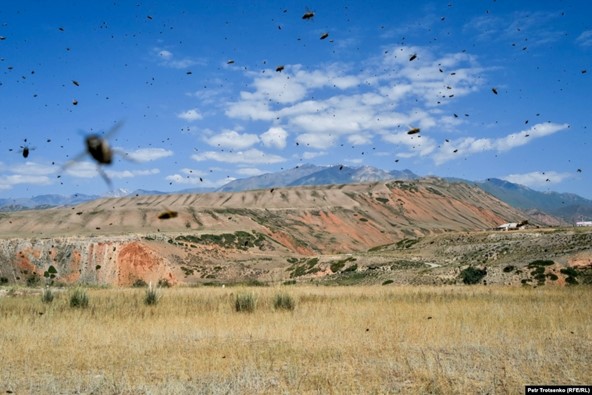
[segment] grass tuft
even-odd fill
[[[279,293],[281,294],[276,294],[274,298],[274,308],[277,310],[284,310],[293,311],[295,308],[295,302],[294,300],[289,294],[285,293]]]
[[[149,306],[157,305],[161,297],[160,293],[159,293],[157,288],[151,286],[153,285],[151,283],[150,286],[147,288],[145,292],[144,303]]]
[[[45,288],[42,294],[42,302],[48,304],[54,301],[54,295],[50,288]]]
[[[255,311],[256,305],[256,296],[252,293],[243,293],[245,292],[236,294],[235,303],[235,311],[240,312],[247,312],[251,313]]]
[[[86,308],[88,307],[89,299],[86,290],[80,287],[76,287],[78,288],[75,288],[70,297],[70,307],[73,308]]]

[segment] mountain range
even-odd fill
[[[173,193],[236,192],[283,187],[307,186],[363,183],[390,180],[412,180],[422,178],[409,170],[397,170],[387,171],[369,166],[351,167],[343,165],[325,166],[318,166],[311,164],[306,164],[290,169],[231,181],[219,188],[194,188],[178,191]],[[592,201],[572,193],[544,192],[537,191],[522,185],[495,178],[491,178],[483,181],[471,181],[455,178],[447,178],[447,182],[460,182],[475,185],[509,205],[535,215],[540,212],[554,216],[568,223],[592,219]],[[73,205],[101,198],[95,195],[75,194],[70,196],[52,195],[41,195],[30,198],[0,199],[0,211],[16,211],[30,209],[41,209],[59,206]],[[136,190],[130,193],[118,190],[113,196],[125,196],[162,195],[168,193],[159,191]]]

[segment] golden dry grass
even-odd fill
[[[0,298],[0,392],[31,393],[232,393],[442,393],[523,393],[525,384],[589,384],[592,367],[592,291],[585,287],[562,288],[422,287],[376,287],[213,288],[177,288],[160,290],[162,297],[156,306],[144,305],[144,289],[92,289],[88,291],[90,301],[88,309],[74,309],[69,306],[68,291],[59,294],[51,304],[43,304],[39,295]],[[233,308],[236,294],[252,291],[258,302],[254,313],[239,313]],[[276,311],[273,307],[274,297],[281,292],[287,292],[296,302],[295,311]]]

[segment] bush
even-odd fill
[[[54,295],[50,288],[45,288],[42,294],[42,302],[45,303],[50,303],[53,301],[54,297]]]
[[[235,299],[235,310],[238,312],[247,312],[251,313],[254,312],[256,305],[256,299],[253,293],[238,293]]]
[[[164,288],[168,288],[172,286],[168,280],[169,279],[159,279],[158,283],[158,287]]]
[[[282,294],[277,294],[274,299],[274,308],[278,310],[280,309],[285,310],[290,310],[290,311],[294,310],[295,306],[295,302],[293,298],[289,295],[285,293],[280,293]]]
[[[151,286],[145,291],[144,303],[149,306],[158,304],[159,300],[160,300],[161,296],[157,289]]]
[[[72,293],[70,297],[70,307],[75,308],[87,308],[88,306],[89,300],[86,292],[83,288],[77,287]]]
[[[140,288],[147,287],[148,285],[145,281],[141,279],[137,279],[132,285],[132,287],[136,288]]]
[[[389,280],[385,280],[382,284],[382,285],[386,285],[391,284],[395,281],[391,279],[387,279]]]
[[[468,267],[460,272],[460,276],[464,284],[470,285],[479,283],[488,272],[484,269],[480,269],[473,267]]]

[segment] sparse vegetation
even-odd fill
[[[42,293],[42,297],[41,298],[42,302],[48,304],[54,301],[54,294],[50,288],[45,288]]]
[[[152,287],[151,285],[146,289],[144,299],[144,303],[149,306],[157,305],[161,297],[160,292],[159,292],[157,287]]]
[[[255,311],[256,305],[256,299],[255,295],[251,292],[241,292],[236,295],[235,302],[235,311],[240,312],[246,312],[251,313]]]
[[[148,284],[142,279],[136,279],[132,285],[132,287],[137,288],[143,288],[148,286]]]
[[[386,285],[391,284],[395,281],[391,279],[387,279],[389,280],[385,280],[382,284],[382,285]]]
[[[275,295],[274,300],[274,308],[277,310],[287,310],[291,311],[294,310],[295,306],[295,302],[294,300],[289,294],[285,293],[280,293]]]
[[[70,302],[69,304],[71,308],[79,308],[83,309],[88,307],[89,302],[89,298],[87,294],[86,290],[80,287],[76,287],[72,292],[70,296]]]
[[[51,314],[30,314],[45,309],[37,293],[1,299],[0,342],[3,366],[0,372],[0,383],[15,393],[129,393],[210,393],[222,390],[229,393],[292,393],[296,387],[299,393],[522,393],[526,383],[547,381],[585,383],[592,368],[592,333],[592,316],[585,314],[592,302],[592,295],[586,287],[546,287],[535,290],[519,287],[291,287],[289,293],[298,304],[288,315],[275,312],[273,303],[278,290],[273,288],[240,289],[239,294],[250,294],[261,302],[250,315],[234,313],[234,289],[217,286],[213,287],[171,288],[155,309],[140,302],[144,289],[88,289],[93,308],[83,312],[67,308],[67,300],[54,300]],[[385,344],[393,345],[394,349],[385,351]],[[149,358],[156,350],[160,358]]]

